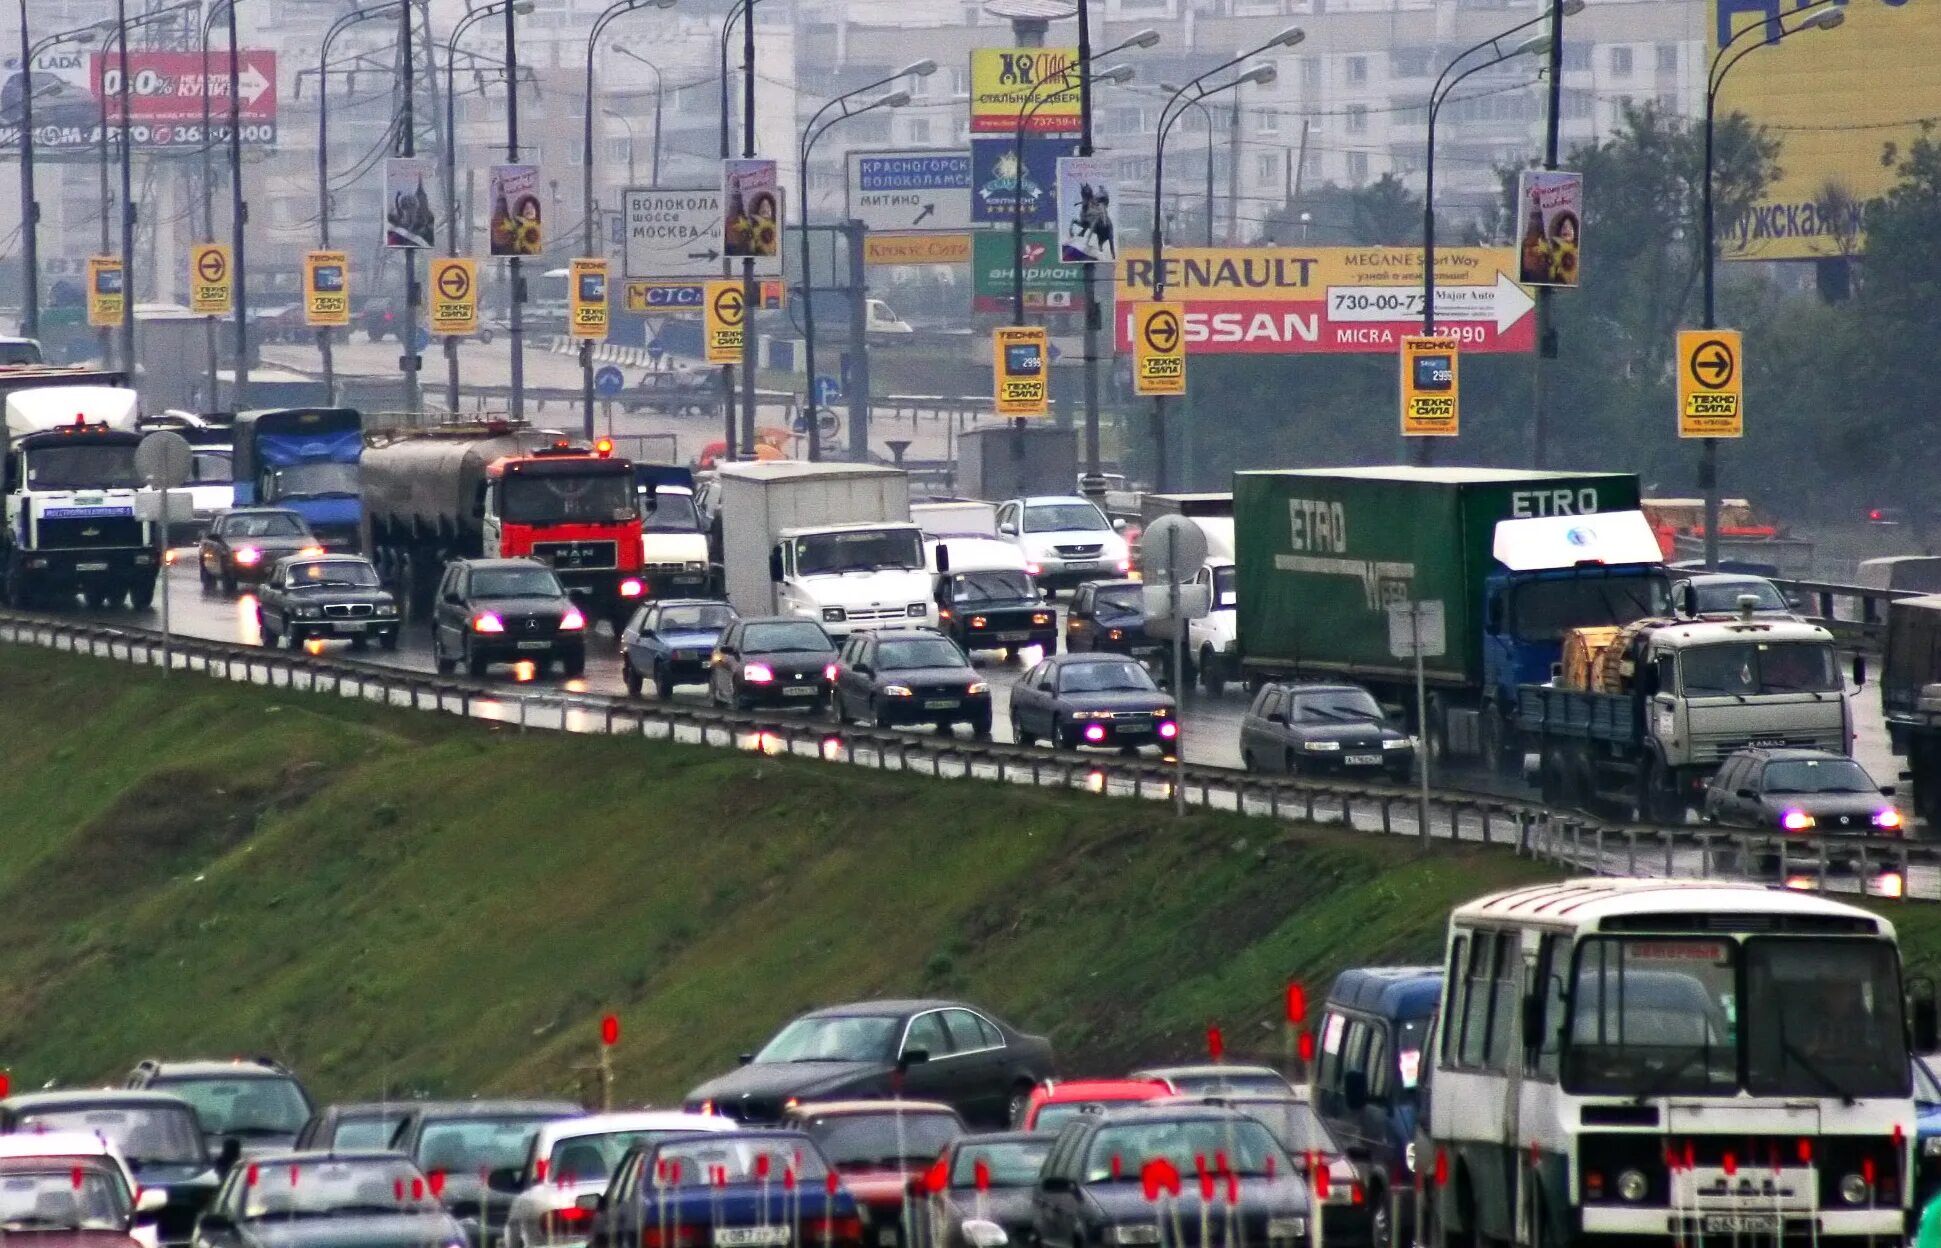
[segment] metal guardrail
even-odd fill
[[[798,717],[776,717],[442,676],[348,658],[273,650],[237,643],[174,636],[168,643],[170,670],[272,688],[341,696],[513,725],[520,729],[620,735],[821,760],[949,779],[978,779],[1171,802],[1176,770],[1165,761],[1106,758],[1062,750],[831,725]],[[1913,898],[1916,867],[1924,870],[1922,896],[1941,900],[1941,848],[1897,838],[1792,837],[1749,831],[1614,824],[1532,802],[1440,790],[1430,796],[1428,840],[1511,847],[1518,854],[1597,874],[1747,878],[1762,859],[1776,859],[1779,877],[1797,887],[1851,893],[1877,875],[1895,874],[1902,885],[1890,895]],[[1262,776],[1226,768],[1189,764],[1178,774],[1185,805],[1381,834],[1421,836],[1413,788]],[[165,647],[159,631],[0,611],[0,642],[161,667]]]
[[[1844,645],[1876,654],[1881,651],[1885,638],[1887,605],[1896,600],[1918,596],[1921,591],[1886,589],[1812,580],[1775,578],[1774,582],[1782,591],[1808,604],[1808,621],[1824,626]]]

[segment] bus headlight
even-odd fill
[[[1842,1200],[1851,1205],[1860,1205],[1867,1201],[1869,1194],[1869,1185],[1860,1174],[1849,1173],[1841,1179],[1839,1189]]]
[[[1635,1169],[1623,1171],[1619,1176],[1617,1183],[1617,1192],[1621,1199],[1633,1203],[1642,1201],[1648,1192],[1648,1183],[1645,1176]]]

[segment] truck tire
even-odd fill
[[[1567,790],[1567,780],[1564,767],[1555,749],[1546,744],[1541,750],[1540,775],[1540,789],[1541,799],[1546,806],[1555,807],[1565,803]]]
[[[1663,761],[1653,755],[1640,770],[1639,787],[1636,804],[1638,820],[1658,824],[1678,824],[1684,821],[1684,804],[1676,786],[1676,775],[1665,768]]]
[[[1501,712],[1495,703],[1485,703],[1481,715],[1482,744],[1485,761],[1497,775],[1509,778],[1521,778],[1525,751],[1521,734],[1507,716]]]
[[[1201,686],[1208,696],[1218,698],[1223,694],[1227,681],[1221,659],[1208,646],[1203,648],[1199,657],[1199,677]]]
[[[139,581],[127,591],[129,604],[134,610],[143,611],[151,608],[156,589],[156,583],[154,579]]]

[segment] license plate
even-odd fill
[[[790,1229],[785,1226],[767,1226],[763,1227],[724,1227],[716,1228],[713,1235],[714,1244],[723,1248],[744,1248],[748,1246],[764,1246],[789,1244],[791,1238]]]
[[[1144,733],[1153,731],[1153,725],[1149,722],[1123,722],[1113,725],[1116,731],[1123,734],[1132,733]]]
[[[1344,763],[1350,766],[1376,766],[1381,764],[1382,756],[1378,754],[1354,754],[1345,756]]]
[[[934,699],[925,701],[924,705],[925,709],[933,710],[942,709],[956,709],[959,705],[959,699]]]
[[[336,624],[338,630],[342,631],[361,632],[367,627],[367,622],[340,622]]]
[[[76,571],[89,572],[106,571],[110,565],[104,561],[86,561],[75,564]]]
[[[877,1236],[877,1243],[885,1248],[890,1248],[898,1242],[899,1234],[897,1228],[890,1227],[880,1229]]]
[[[517,649],[531,651],[546,650],[551,648],[552,643],[547,641],[521,641],[517,643]]]
[[[814,695],[819,691],[812,685],[807,686],[786,686],[783,691],[786,696],[803,696]]]
[[[1781,1228],[1781,1217],[1776,1214],[1722,1214],[1705,1216],[1702,1220],[1702,1227],[1705,1233],[1732,1233],[1777,1234]]]
[[[1065,569],[1069,571],[1080,571],[1096,569],[1100,565],[1100,560],[1067,560],[1064,565]]]
[[[1015,631],[1013,632],[1003,632],[996,635],[997,640],[1005,642],[1024,642],[1030,639],[1029,631]]]

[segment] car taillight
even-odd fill
[[[569,607],[558,625],[560,631],[581,631],[586,627],[586,619],[582,612],[576,607]]]
[[[840,670],[836,664],[832,663],[825,665],[823,673],[826,680],[833,683],[837,678]]]
[[[503,620],[494,612],[482,612],[473,617],[471,625],[473,631],[479,633],[504,633]]]
[[[669,1227],[651,1225],[643,1227],[641,1234],[641,1248],[699,1248],[707,1242],[706,1228],[690,1225],[677,1225]]]
[[[765,664],[759,663],[748,663],[744,665],[742,675],[745,682],[759,684],[771,683],[774,679],[774,674],[772,668]]]
[[[805,1219],[802,1225],[802,1237],[805,1244],[823,1241],[856,1243],[862,1240],[862,1223],[859,1217],[853,1216]]]
[[[562,1223],[576,1224],[589,1221],[592,1215],[591,1211],[574,1205],[570,1205],[554,1211],[553,1216],[556,1221]]]
[[[622,598],[636,598],[641,596],[645,588],[643,582],[634,578],[629,578],[620,582],[619,593]]]

